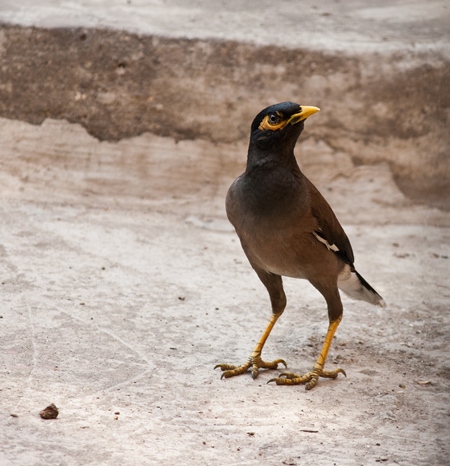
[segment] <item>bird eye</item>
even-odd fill
[[[277,114],[274,113],[270,113],[268,116],[268,122],[271,124],[275,124],[279,122],[279,118]]]
[[[263,131],[276,131],[281,129],[285,126],[286,122],[286,117],[280,112],[270,112],[264,117],[259,126],[259,129]]]

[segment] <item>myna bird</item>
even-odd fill
[[[338,288],[354,299],[366,301],[374,305],[385,306],[383,299],[355,269],[353,251],[347,236],[328,203],[316,188],[301,171],[294,155],[294,147],[308,117],[319,111],[317,107],[303,106],[290,102],[284,102],[266,108],[257,115],[252,123],[246,170],[229,188],[226,199],[227,216],[235,229],[248,260],[269,293],[272,309],[272,316],[267,327],[246,363],[241,365],[219,364],[225,378],[242,374],[250,369],[254,380],[258,375],[259,369],[276,369],[280,363],[288,367],[282,358],[266,363],[261,356],[264,345],[274,325],[283,312],[287,303],[281,276],[306,279],[325,297],[328,308],[329,326],[322,349],[311,371],[302,375],[286,372],[271,380],[280,385],[306,384],[306,389],[314,388],[320,376],[335,379],[340,372],[346,377],[345,371],[340,368],[330,371],[323,369],[335,333],[343,316],[343,307]]]

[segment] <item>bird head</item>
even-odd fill
[[[262,110],[255,118],[252,124],[251,129],[250,144],[256,145],[259,149],[268,150],[276,147],[278,151],[284,149],[292,152],[296,142],[304,127],[304,120],[313,114],[319,111],[319,108],[310,106],[301,106],[292,102],[283,102],[268,107]]]

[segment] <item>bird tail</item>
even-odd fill
[[[381,307],[385,307],[386,303],[380,295],[376,291],[356,270],[352,269],[347,265],[344,270],[339,276],[338,281],[338,288],[350,297],[356,300],[362,300]]]

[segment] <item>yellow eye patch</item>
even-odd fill
[[[279,112],[274,112],[276,113],[271,113],[265,116],[259,126],[259,130],[265,130],[274,131],[278,130],[282,128],[287,124],[288,120],[286,120],[284,116]]]
[[[302,106],[299,113],[296,113],[287,118],[287,117],[280,112],[272,112],[265,116],[259,126],[259,130],[268,131],[266,130],[273,131],[280,130],[288,124],[296,124],[304,120],[316,112],[320,111],[320,109],[316,107],[308,106]]]

